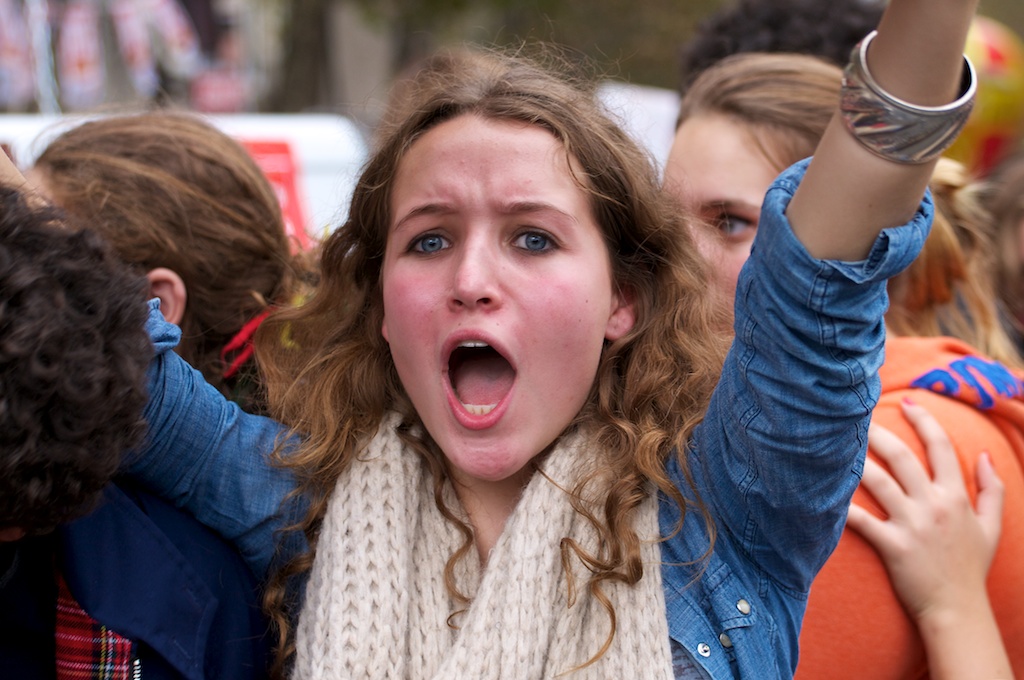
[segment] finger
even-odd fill
[[[886,521],[880,519],[867,510],[855,504],[851,504],[847,519],[847,527],[855,531],[860,535],[877,551],[881,554],[885,554],[890,547],[894,544],[895,540],[891,527]]]
[[[890,517],[901,518],[905,516],[908,509],[909,498],[903,488],[888,471],[877,462],[869,458],[865,462],[865,467],[861,482],[861,486],[874,498],[885,513]]]
[[[1005,486],[992,465],[990,455],[984,451],[979,457],[976,472],[978,491],[976,502],[976,514],[986,536],[993,551],[997,545],[1001,531],[1001,525],[1005,496]]]
[[[942,426],[927,409],[906,398],[901,403],[905,417],[914,427],[926,448],[927,458],[932,470],[932,474],[935,482],[949,489],[966,490],[963,477],[956,451]]]
[[[872,453],[890,469],[892,478],[911,496],[920,496],[928,492],[931,482],[930,477],[918,458],[902,439],[889,430],[879,425],[873,423],[869,426],[868,439],[869,447]]]

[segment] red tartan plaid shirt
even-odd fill
[[[57,571],[58,593],[56,619],[56,680],[138,680],[141,676],[141,670],[138,660],[133,658],[133,642],[99,623],[83,610],[71,593],[62,575]]]

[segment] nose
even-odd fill
[[[493,307],[500,302],[500,263],[498,254],[484,244],[476,243],[467,243],[456,258],[455,269],[453,276],[452,293],[450,304],[455,308]]]

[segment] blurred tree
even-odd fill
[[[642,0],[593,0],[589,2],[550,1],[528,3],[508,3],[503,15],[502,43],[523,39],[549,40],[567,45],[589,56],[606,75],[632,82],[674,88],[678,81],[677,68],[679,47],[689,36],[700,19],[721,4],[723,0]]]
[[[285,4],[287,12],[283,40],[283,63],[262,108],[274,111],[300,111],[329,105],[332,96],[326,90],[328,10],[332,2],[348,2],[360,7],[369,25],[391,36],[393,73],[444,44],[467,41],[489,44],[512,44],[522,40],[559,42],[593,59],[603,73],[637,82],[674,87],[678,45],[687,37],[698,19],[722,0],[643,0],[590,0],[586,3],[569,0],[397,0],[296,0]]]
[[[441,45],[467,41],[489,44],[511,44],[522,40],[558,42],[589,56],[605,74],[638,83],[675,88],[678,81],[677,66],[680,46],[688,39],[698,21],[727,0],[488,0],[278,0],[287,14],[283,39],[283,60],[273,86],[262,108],[274,111],[298,111],[332,106],[333,98],[328,89],[328,41],[337,38],[328,35],[328,13],[333,3],[349,3],[360,8],[369,26],[389,36],[392,47],[390,73],[396,73],[404,66],[426,55]],[[982,0],[981,13],[998,20],[1024,33],[1024,3],[1019,0]]]
[[[329,97],[326,86],[327,55],[326,12],[331,0],[294,0],[282,3],[288,11],[284,22],[282,40],[282,63],[260,108],[270,112],[299,112],[317,108]]]

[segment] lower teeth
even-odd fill
[[[463,404],[464,408],[470,413],[474,415],[485,415],[491,412],[495,408],[497,404],[483,405],[475,405]]]

